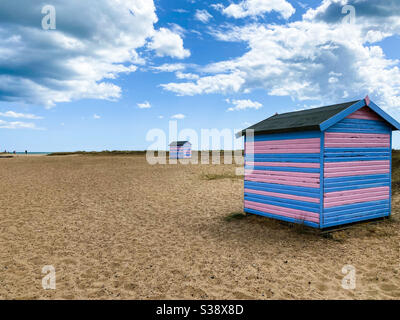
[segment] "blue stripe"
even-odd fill
[[[382,134],[386,134],[390,133],[390,129],[382,130],[384,129],[365,129],[343,128],[338,129],[334,128],[330,128],[325,131],[327,132],[333,132],[352,133],[365,133]]]
[[[268,201],[274,202],[278,203],[273,205],[275,205],[283,207],[287,207],[286,204],[307,208],[311,208],[318,209],[318,213],[319,211],[319,203],[308,202],[299,200],[290,199],[277,197],[273,196],[269,196],[256,194],[249,192],[245,192],[244,195],[245,196],[245,200],[254,201],[256,200],[250,200],[250,198],[255,198]],[[317,212],[305,209],[300,209],[303,210],[314,212]],[[270,203],[268,204],[272,204],[274,203]]]
[[[300,210],[302,210],[315,213],[319,213],[319,208],[313,208],[306,206],[292,204],[288,203],[284,203],[277,201],[272,200],[268,197],[264,196],[260,198],[251,196],[246,196],[245,194],[245,200],[250,201],[272,205],[288,208]]]
[[[390,208],[386,200],[386,204],[376,205],[371,205],[367,207],[358,207],[353,209],[345,210],[330,212],[326,212],[325,215],[326,218],[338,217],[339,216],[353,214],[358,214],[369,211],[378,211],[387,210]]]
[[[337,207],[325,208],[325,213],[336,212],[349,210],[354,209],[359,210],[364,209],[362,210],[367,210],[371,207],[381,205],[388,205],[388,200],[379,200],[377,201],[372,201],[360,203],[351,204],[338,206]]]
[[[319,228],[319,225],[316,223],[304,220],[300,220],[283,216],[268,213],[260,211],[247,208],[246,208],[243,210],[247,213],[249,213],[259,215],[266,217],[284,221],[294,223],[300,224],[304,224],[304,225],[316,228]]]
[[[349,176],[347,177],[336,177],[326,178],[325,176],[325,182],[328,183],[347,182],[354,182],[352,181],[358,182],[358,181],[375,179],[379,180],[380,179],[389,179],[390,177],[389,172],[388,174],[370,175]]]
[[[262,170],[275,171],[294,172],[314,173],[319,173],[321,169],[317,168],[307,168],[287,167],[278,167],[258,166],[254,166],[254,167],[246,165],[245,168],[245,169],[252,170]]]
[[[350,219],[343,220],[326,223],[323,226],[323,228],[345,224],[347,224],[357,222],[379,218],[384,217],[389,215],[384,213],[383,213],[379,213],[381,214],[363,216],[363,217],[358,216],[354,218]]]
[[[385,122],[372,120],[356,119],[344,119],[339,122],[329,129],[336,128],[334,129],[343,128],[361,129],[366,130],[364,129],[372,130],[376,129],[381,130],[390,130],[390,128]]]
[[[256,187],[265,188],[271,188],[275,190],[290,190],[302,192],[305,192],[319,195],[319,188],[304,187],[298,186],[294,186],[277,184],[261,182],[249,181],[245,180],[244,183],[245,187],[249,186],[249,188],[252,186]]]
[[[325,191],[326,193],[329,192],[344,191],[349,190],[358,190],[362,189],[380,187],[384,187],[389,185],[389,181],[385,181],[387,182],[381,182],[366,184],[362,184],[350,186],[330,187],[325,186]]]
[[[299,139],[314,138],[319,138],[320,136],[320,132],[318,131],[304,131],[300,132],[285,133],[265,134],[258,134],[254,136],[254,141],[266,141],[285,140]],[[251,139],[247,138],[245,142],[251,142]]]
[[[336,152],[338,153],[332,152],[327,152],[330,150],[325,150],[325,156],[326,158],[333,157],[352,157],[363,156],[367,156],[372,157],[370,156],[381,157],[390,157],[390,153],[389,151],[385,152]]]
[[[312,193],[308,191],[293,190],[284,188],[286,186],[282,186],[282,188],[277,188],[275,184],[273,187],[267,187],[256,185],[252,185],[252,183],[256,184],[260,184],[262,183],[255,182],[245,181],[244,186],[245,188],[255,190],[271,192],[286,194],[300,196],[310,197],[315,198],[319,198],[319,193],[314,192]]]

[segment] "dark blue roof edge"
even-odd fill
[[[320,124],[320,130],[325,131],[332,126],[337,123],[356,111],[366,106],[371,109],[380,116],[386,121],[396,130],[400,130],[400,123],[393,118],[379,107],[372,101],[367,102],[365,98],[361,100],[342,111]]]

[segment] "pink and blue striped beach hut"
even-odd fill
[[[400,129],[400,124],[367,97],[362,100],[306,110],[275,115],[242,131],[237,135],[245,137],[244,212],[296,223],[301,223],[313,227],[323,229],[365,220],[387,217],[391,214],[391,175],[392,131]]]
[[[174,141],[169,144],[170,150],[169,157],[172,159],[187,159],[191,158],[192,154],[191,149],[192,144],[188,141]]]

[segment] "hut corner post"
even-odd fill
[[[320,143],[320,211],[319,228],[321,229],[323,228],[324,204],[324,158],[325,132],[321,130]]]
[[[390,136],[390,160],[389,177],[390,180],[389,185],[389,212],[388,216],[389,218],[392,214],[392,158],[393,154],[392,149],[393,151],[392,142],[393,131],[392,129]]]

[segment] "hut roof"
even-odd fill
[[[383,118],[396,130],[400,129],[400,124],[371,101],[370,101],[367,95],[365,99],[327,106],[304,110],[274,115],[239,132],[237,136],[245,135],[247,129],[253,129],[255,134],[258,133],[275,133],[299,131],[314,130],[319,130],[323,131],[332,125],[341,120],[350,114],[367,105],[371,109]]]
[[[187,144],[192,144],[188,141],[174,141],[170,143],[169,146],[184,146],[182,145],[189,143]]]

